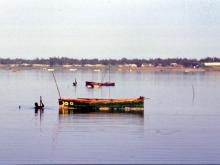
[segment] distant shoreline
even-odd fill
[[[144,66],[140,67],[125,65],[115,65],[110,67],[111,72],[157,72],[155,73],[162,72],[175,72],[190,73],[194,73],[213,72],[220,72],[220,67],[193,67],[173,66]],[[101,72],[105,71],[106,73],[109,68],[109,65],[90,65],[86,66],[74,65],[58,65],[52,66],[46,65],[42,65],[28,66],[30,65],[25,66],[14,64],[6,65],[8,64],[0,64],[0,70],[10,70],[14,72],[21,70],[38,70],[55,71],[59,71],[63,70],[75,72],[79,70],[92,71],[97,72]]]

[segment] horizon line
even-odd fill
[[[55,57],[49,57],[45,58],[41,57],[29,58],[31,59],[27,58],[18,58],[20,57],[16,58],[4,57],[0,57],[0,59],[18,60],[37,60],[37,59],[41,60],[45,60],[49,59],[48,60],[52,58],[62,59],[63,58],[71,59],[80,60],[95,60],[93,59],[100,60],[120,60],[124,59],[131,60],[143,60],[160,59],[164,60],[171,59],[179,59],[196,60],[200,60],[210,58],[216,59],[220,59],[220,57],[213,57],[209,56],[202,58],[196,58],[180,57],[166,57],[168,58],[159,57],[151,58],[153,57],[147,58],[128,58],[124,57],[120,58],[116,59],[118,58],[80,58],[64,57],[66,56],[61,57],[57,57],[53,56]]]

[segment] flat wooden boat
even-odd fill
[[[115,86],[115,83],[113,82],[99,82],[87,81],[85,82],[86,86],[87,87],[92,88],[104,86]]]
[[[143,113],[144,111],[144,98],[145,97],[141,96],[138,98],[126,98],[108,99],[88,98],[63,98],[59,99],[59,112],[61,113],[80,112],[124,112]]]

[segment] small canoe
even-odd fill
[[[85,83],[87,87],[91,88],[105,86],[115,86],[115,83],[113,82],[98,82],[86,81]]]
[[[124,112],[143,113],[144,111],[144,98],[145,97],[141,96],[138,98],[126,98],[108,99],[88,98],[63,98],[59,99],[59,112],[61,113],[80,112]]]

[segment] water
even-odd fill
[[[97,89],[87,89],[84,84],[85,80],[101,80],[103,74],[90,71],[79,71],[75,72],[63,71],[55,72],[57,81],[60,88],[62,97],[98,97],[102,98],[129,97],[135,97],[144,96],[151,99],[145,100],[145,111],[144,116],[133,114],[119,114],[97,113],[62,115],[58,115],[58,105],[57,101],[58,95],[51,73],[41,70],[26,70],[15,72],[4,70],[0,70],[0,90],[1,94],[0,99],[1,106],[0,117],[0,164],[18,164],[69,163],[220,163],[220,108],[220,90],[219,86],[220,82],[220,73],[116,73],[111,73],[111,79],[117,83],[115,87],[105,87]],[[39,101],[39,96],[42,96],[46,107],[43,114],[35,114],[33,108],[34,102]],[[76,88],[71,85],[76,76],[79,85]],[[21,109],[17,108],[21,104]]]

